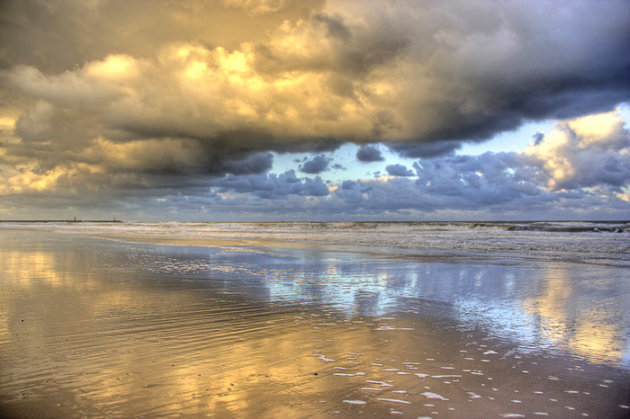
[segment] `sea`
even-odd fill
[[[0,223],[0,228],[17,228],[91,234],[118,234],[129,237],[133,235],[197,241],[202,239],[256,241],[308,244],[331,248],[356,248],[356,250],[404,256],[457,259],[478,258],[523,260],[528,259],[550,260],[583,263],[604,264],[630,267],[630,222],[621,221],[591,222],[528,222],[258,222],[236,222],[228,223],[206,222],[24,222]]]

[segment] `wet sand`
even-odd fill
[[[44,232],[0,231],[0,412],[6,417],[152,417],[185,416],[234,417],[528,417],[627,417],[630,412],[630,375],[628,364],[626,272],[608,268],[541,264],[488,266],[406,261],[308,249],[174,247],[119,243],[100,239]]]

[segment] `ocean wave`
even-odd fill
[[[285,243],[334,251],[340,249],[404,256],[464,258],[493,257],[525,259],[565,260],[575,262],[630,266],[630,223],[626,222],[272,222],[258,223],[240,222],[224,223],[202,222],[157,222],[105,223],[77,222],[45,223],[0,223],[0,228],[18,228],[39,229],[114,237],[122,239],[166,243],[176,240],[178,244],[211,245],[211,241],[238,241],[244,246],[258,246],[262,244]]]
[[[574,233],[594,232],[595,233],[630,233],[630,223],[626,222],[529,222],[527,223],[475,223],[471,224],[470,228],[477,228],[502,229],[508,231],[530,231],[551,232]]]

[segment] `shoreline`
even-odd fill
[[[72,220],[68,219],[66,220],[60,219],[54,220],[56,219],[46,219],[42,220],[0,220],[0,223],[21,223],[26,224],[49,223],[95,223],[99,224],[116,223],[126,223],[121,220],[84,220],[80,219]]]

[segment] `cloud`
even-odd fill
[[[209,185],[213,190],[220,194],[230,193],[253,194],[261,198],[270,199],[277,199],[286,197],[288,195],[295,195],[307,197],[314,196],[325,196],[329,195],[329,190],[319,177],[314,179],[308,178],[297,178],[293,169],[278,175],[274,174],[238,176],[229,175],[223,178],[211,181]]]
[[[256,15],[275,13],[287,7],[292,2],[288,0],[222,0],[222,3],[226,6],[241,9],[251,14]]]
[[[26,95],[62,106],[84,107],[97,112],[108,125],[139,135],[160,133],[197,138],[211,138],[245,130],[265,133],[289,147],[292,141],[328,137],[351,141],[380,140],[427,142],[480,139],[519,125],[523,120],[577,115],[612,106],[627,97],[630,88],[626,76],[630,67],[626,45],[630,16],[624,2],[607,2],[605,6],[577,2],[561,14],[553,13],[557,3],[540,0],[535,7],[517,2],[478,2],[474,8],[467,3],[387,2],[365,0],[315,5],[306,19],[284,20],[260,35],[222,44],[220,36],[202,43],[182,28],[186,22],[197,23],[198,15],[223,10],[217,6],[167,6],[159,17],[177,30],[177,36],[152,45],[147,51],[115,52],[114,46],[97,58],[86,59],[78,51],[79,67],[60,72],[32,64],[13,67],[8,73],[9,85]],[[63,30],[54,23],[88,13],[83,9],[64,9],[61,2],[50,17],[55,30]],[[89,13],[93,22],[115,24],[106,2]],[[296,2],[272,1],[260,3],[265,10],[279,11]],[[222,4],[232,7],[249,7],[249,1],[227,1]],[[262,140],[256,146],[269,149],[273,143]],[[158,28],[152,28],[140,37],[149,39]],[[241,27],[255,17],[247,17],[236,27]],[[16,39],[10,50],[24,46]]]
[[[295,169],[279,174],[265,173],[270,167],[273,157],[263,152],[234,162],[233,174],[212,178],[183,176],[173,177],[169,167],[191,161],[190,155],[204,155],[193,147],[197,142],[183,143],[172,140],[144,140],[140,142],[111,143],[101,140],[84,160],[94,161],[92,165],[73,163],[43,171],[27,163],[17,164],[0,189],[4,209],[26,202],[35,202],[38,196],[45,197],[48,209],[75,207],[93,208],[98,202],[104,211],[115,211],[115,202],[146,217],[165,211],[173,217],[197,217],[206,210],[208,214],[229,208],[232,217],[249,219],[275,217],[295,220],[295,212],[310,218],[358,219],[455,218],[473,219],[578,218],[627,218],[630,172],[628,165],[630,145],[628,132],[618,111],[562,121],[537,144],[535,140],[521,152],[487,153],[477,156],[450,155],[416,160],[411,169],[397,163],[386,166],[388,176],[365,179],[349,179],[327,184],[320,178],[297,177]],[[139,171],[149,173],[142,163],[156,171],[150,179],[138,175]],[[124,190],[134,192],[134,198],[125,197]],[[219,173],[226,170],[228,160],[220,159],[225,166]]]
[[[356,156],[357,160],[364,162],[369,162],[384,161],[383,157],[380,150],[374,146],[367,145],[362,147],[357,151]]]
[[[467,171],[460,181],[504,192],[547,188],[556,191],[603,187],[621,195],[627,182],[627,133],[616,121],[611,135],[588,132],[588,127],[600,124],[600,119],[579,122],[579,116],[609,111],[630,96],[628,40],[630,36],[630,10],[625,1],[559,3],[550,0],[457,2],[353,0],[340,2],[285,0],[155,1],[29,2],[8,0],[2,3],[0,66],[0,117],[12,122],[2,134],[0,153],[2,194],[14,198],[21,194],[102,195],[109,186],[111,195],[121,196],[151,190],[158,196],[175,184],[191,187],[230,175],[254,176],[261,184],[272,163],[271,151],[324,153],[348,141],[358,144],[383,143],[403,157],[422,159],[422,174],[436,184],[440,182],[424,159],[434,159],[447,171],[462,168],[453,154],[463,142],[482,141],[531,120],[564,119],[563,125],[541,138],[510,167],[517,173],[526,172],[535,177],[515,182],[500,171],[497,177],[512,186],[506,191]],[[444,193],[425,185],[425,192],[444,201],[427,207],[443,208],[456,202],[447,191],[463,193],[458,183],[446,182]],[[360,162],[384,161],[377,145],[365,145],[355,155]],[[329,162],[321,155],[302,163],[302,172],[317,174],[327,169]],[[372,185],[384,195],[387,184],[413,189],[407,178]],[[324,193],[320,185],[312,182],[313,192]],[[480,206],[484,194],[470,198]],[[418,203],[429,199],[413,195]],[[490,166],[508,157],[495,158]]]
[[[417,178],[399,177],[390,177],[343,182],[333,193],[331,198],[320,206],[338,215],[345,214],[349,219],[382,217],[396,219],[535,219],[598,218],[621,219],[627,217],[627,204],[624,193],[616,192],[617,188],[604,184],[594,188],[555,191],[547,188],[546,183],[548,176],[540,167],[528,161],[526,157],[517,153],[487,153],[480,156],[447,157],[440,159],[422,160],[414,165]]]
[[[415,158],[430,158],[453,153],[457,149],[461,148],[461,142],[457,141],[444,141],[439,142],[420,144],[394,144],[392,143],[388,144],[389,148],[393,151],[404,157]]]
[[[326,214],[334,214],[338,218],[434,218],[484,219],[599,218],[626,218],[628,213],[627,201],[630,190],[630,172],[628,168],[630,145],[630,136],[618,111],[562,121],[536,145],[536,141],[520,152],[498,153],[488,152],[478,156],[463,156],[449,155],[417,160],[413,165],[413,171],[403,165],[393,164],[386,167],[388,176],[369,179],[345,180],[329,186],[331,193],[316,200],[307,202],[291,201],[290,209],[304,205],[311,215],[326,218]]]
[[[386,170],[389,175],[392,176],[400,176],[405,177],[414,176],[415,174],[414,172],[409,169],[405,166],[400,164],[392,164],[394,165],[390,165],[386,166]]]
[[[627,202],[630,189],[630,135],[618,110],[559,122],[553,130],[533,142],[521,152],[501,153],[487,153],[477,156],[460,156],[450,155],[418,160],[413,166],[416,178],[398,177],[411,171],[401,165],[387,165],[388,174],[396,177],[344,182],[333,193],[339,207],[358,208],[373,213],[382,213],[450,214],[455,217],[474,218],[480,214],[487,217],[494,213],[497,218],[599,217],[626,218],[628,214]]]
[[[550,134],[538,139],[524,151],[524,155],[530,158],[544,169],[549,175],[548,186],[553,189],[572,189],[580,187],[590,187],[605,184],[615,187],[620,187],[630,182],[630,133],[624,125],[625,122],[618,111],[596,114],[560,122]]]
[[[318,174],[328,169],[329,163],[331,159],[325,156],[320,154],[315,156],[310,160],[307,161],[300,165],[300,171],[310,174]]]
[[[33,66],[49,73],[57,73],[73,69],[89,61],[99,60],[110,54],[126,54],[136,57],[151,57],[162,46],[169,43],[195,40],[204,45],[219,45],[230,49],[238,47],[240,43],[259,39],[284,22],[305,19],[322,7],[322,0],[305,2],[298,0],[271,0],[267,1],[233,0],[208,1],[204,0],[134,0],[130,1],[94,0],[79,1],[73,0],[63,0],[52,2],[5,0],[0,7],[3,19],[0,28],[0,37],[3,41],[0,68],[9,68],[17,63]]]
[[[236,175],[245,174],[257,174],[265,172],[272,167],[273,159],[273,155],[270,153],[257,153],[255,154],[248,155],[244,158],[236,159],[226,159],[223,163],[220,171]]]

